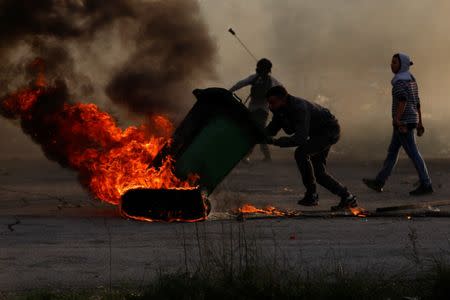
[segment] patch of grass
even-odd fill
[[[138,296],[131,292],[127,289],[119,289],[111,291],[104,289],[98,290],[60,290],[56,291],[44,290],[37,290],[29,292],[22,293],[19,295],[12,296],[7,298],[22,300],[86,300],[90,299],[94,300],[101,299],[110,300],[133,299],[131,298]]]
[[[450,266],[441,264],[438,269],[423,274],[418,278],[405,280],[400,278],[382,278],[377,275],[365,274],[351,274],[347,275],[335,274],[320,274],[310,277],[287,271],[275,271],[264,268],[249,269],[241,273],[233,274],[218,273],[214,276],[205,277],[202,273],[198,273],[190,275],[183,274],[164,276],[149,285],[142,295],[130,299],[143,299],[319,299],[401,299],[405,297],[418,297],[418,299],[448,299],[450,283]]]
[[[109,293],[109,289],[89,291],[38,291],[30,292],[14,298],[26,300],[67,300],[90,299],[127,299],[131,300],[152,299],[280,299],[309,299],[313,300],[330,299],[369,299],[437,299],[447,299],[450,294],[450,265],[442,262],[437,262],[434,268],[418,275],[417,277],[406,279],[402,276],[390,278],[375,274],[361,273],[346,274],[339,272],[317,274],[313,276],[298,273],[294,271],[252,266],[232,273],[211,271],[207,272],[198,271],[191,274],[185,273],[162,275],[148,283],[144,290],[137,293],[126,289],[114,289]]]
[[[222,223],[222,239],[216,242],[208,239],[202,226],[196,223],[191,233],[186,233],[184,226],[181,240],[184,256],[180,262],[179,272],[171,273],[161,273],[138,287],[117,288],[112,286],[110,279],[108,288],[98,290],[48,291],[33,291],[14,297],[14,299],[33,300],[124,299],[134,300],[153,299],[259,299],[302,299],[313,300],[332,299],[361,300],[414,299],[427,300],[450,299],[450,267],[447,254],[433,260],[429,258],[425,261],[419,250],[417,231],[411,230],[408,236],[411,244],[409,248],[412,268],[394,276],[380,273],[376,266],[355,272],[347,272],[345,267],[337,261],[336,265],[331,264],[320,271],[309,272],[301,261],[292,264],[293,259],[287,259],[280,250],[274,232],[273,247],[266,245],[264,249],[257,245],[256,238],[252,238],[247,231],[244,222],[235,227]],[[189,242],[194,247],[189,247]]]

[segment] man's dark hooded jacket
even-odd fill
[[[329,136],[331,145],[339,140],[339,125],[337,119],[331,114],[329,110],[317,104],[308,101],[288,94],[287,99],[287,105],[279,110],[273,112],[272,120],[266,128],[266,135],[273,136],[277,134],[279,130],[283,129],[285,133],[292,136],[286,137],[282,137],[276,140],[275,145],[282,147],[293,147],[304,146],[308,140],[317,136]]]

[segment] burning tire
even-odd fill
[[[128,191],[122,196],[121,207],[121,213],[126,217],[137,220],[148,221],[177,222],[193,222],[205,220],[210,212],[211,208],[209,200],[201,194],[200,189],[133,189]]]

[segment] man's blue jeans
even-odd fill
[[[421,183],[428,186],[431,185],[431,180],[427,168],[423,159],[419,151],[416,143],[415,134],[415,129],[410,129],[405,133],[400,133],[397,128],[394,128],[393,134],[390,145],[388,149],[388,154],[386,158],[383,166],[376,178],[376,180],[383,184],[385,183],[388,178],[391,174],[393,169],[397,162],[400,148],[403,147],[405,151],[408,156],[412,161],[418,173]]]

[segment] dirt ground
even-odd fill
[[[388,218],[319,218],[246,220],[239,222],[224,213],[234,206],[249,202],[259,206],[270,204],[283,208],[297,208],[296,201],[303,192],[298,173],[288,153],[277,153],[272,164],[258,162],[258,156],[251,165],[238,165],[212,196],[213,212],[209,220],[198,224],[164,224],[136,222],[120,218],[116,208],[93,199],[78,184],[75,173],[62,168],[38,155],[27,158],[15,154],[3,155],[0,164],[0,291],[13,291],[31,288],[77,286],[98,287],[110,284],[140,284],[158,272],[179,270],[187,260],[195,262],[201,259],[196,249],[200,235],[205,243],[222,244],[236,238],[243,230],[266,257],[281,256],[289,262],[311,268],[327,268],[336,264],[356,269],[375,265],[381,271],[396,272],[411,265],[411,255],[430,261],[437,256],[448,255],[450,248],[450,223],[448,218],[407,218],[400,216]],[[450,189],[447,183],[450,176],[450,160],[429,160],[429,168],[433,178],[436,194],[422,198],[412,198],[407,194],[417,179],[414,170],[408,161],[401,162],[383,194],[373,193],[360,183],[363,176],[373,175],[380,162],[352,162],[332,155],[328,168],[357,195],[361,206],[372,210],[379,207],[450,199]],[[326,191],[320,190],[320,206],[309,210],[326,210],[338,200]],[[440,207],[441,212],[449,207]]]

